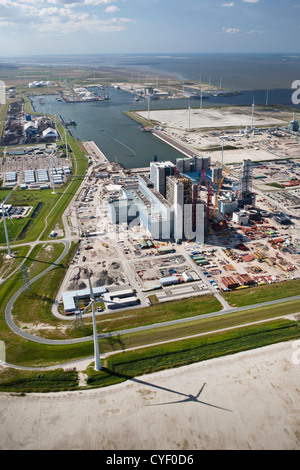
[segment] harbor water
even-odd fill
[[[109,100],[89,102],[68,103],[64,101],[57,101],[55,95],[44,95],[42,103],[39,97],[32,95],[31,99],[34,110],[40,113],[61,116],[65,122],[75,121],[77,125],[69,127],[71,134],[81,141],[93,140],[110,161],[116,160],[128,169],[149,166],[150,162],[156,159],[161,161],[172,160],[183,156],[180,152],[158,139],[150,133],[140,131],[140,125],[125,115],[123,111],[136,110],[147,110],[148,103],[144,100],[136,102],[132,94],[123,90],[108,86]],[[292,106],[291,99],[292,91],[287,89],[277,89],[272,91],[263,90],[245,91],[233,96],[204,96],[203,107],[215,106],[242,105],[251,107],[254,99],[256,105],[265,104],[267,99],[269,105],[278,104]],[[200,99],[163,99],[150,102],[150,118],[152,109],[183,109],[183,121],[186,119],[188,129],[188,107],[200,108]],[[104,91],[99,88],[94,88],[93,91],[103,97]]]

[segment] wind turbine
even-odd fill
[[[87,308],[91,305],[92,305],[93,326],[94,344],[94,354],[95,364],[94,368],[97,372],[98,371],[102,370],[102,367],[100,357],[98,339],[96,321],[95,315],[94,304],[96,300],[92,287],[90,278],[89,271],[87,271],[89,284],[90,292],[90,303]]]
[[[53,170],[54,172],[53,163],[55,164],[54,157],[53,159],[53,154],[54,154],[56,150],[56,146],[52,152],[51,151],[50,157],[51,173],[52,182],[53,186],[53,192],[51,193],[56,194],[54,178],[53,177],[54,175]]]
[[[252,131],[254,127],[254,110],[255,106],[254,101],[254,97],[253,97],[252,112]]]
[[[65,129],[64,132],[65,143],[66,149],[66,155],[67,159],[69,159],[68,150],[67,135],[67,129]]]
[[[12,258],[11,252],[8,234],[6,222],[6,219],[5,212],[7,216],[11,221],[13,224],[13,222],[11,218],[7,212],[4,206],[5,203],[14,189],[15,188],[13,188],[1,204],[2,214],[4,227],[7,244],[8,253],[8,257]]]
[[[223,170],[223,163],[224,147],[224,142],[223,138],[219,136],[220,141],[221,139],[222,144],[221,159],[221,167]]]

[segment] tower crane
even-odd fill
[[[214,220],[219,198],[222,184],[229,170],[229,168],[227,168],[223,177],[222,176],[222,180],[220,181],[217,195],[216,200],[212,217],[212,220]]]

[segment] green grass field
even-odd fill
[[[149,347],[139,350],[125,352],[112,355],[106,361],[102,360],[103,370],[99,372],[94,371],[92,362],[86,371],[88,375],[87,388],[92,388],[112,385],[141,375],[186,365],[265,346],[280,342],[293,340],[300,337],[300,323],[293,321],[280,319],[260,325],[254,325],[227,331],[208,334],[202,337],[188,339],[161,345]],[[74,390],[78,388],[78,378],[75,371],[62,372],[62,370],[46,371],[22,371],[3,369],[0,373],[0,391],[19,392],[23,393]],[[68,359],[70,350],[74,350],[73,346],[67,347],[56,347],[66,353],[65,363]]]
[[[28,217],[13,218],[13,224],[9,219],[7,222],[8,235],[11,242],[20,243],[25,243],[36,240],[42,234],[42,240],[48,240],[50,232],[56,227],[62,228],[61,218],[80,186],[83,178],[71,178],[64,186],[56,189],[56,194],[52,194],[52,189],[28,191],[17,189],[11,193],[8,203],[18,206],[28,206],[32,207],[32,211]],[[85,150],[80,142],[68,135],[67,139],[71,150],[70,154],[73,164],[73,175],[77,174],[81,175],[85,174],[88,162]],[[1,220],[0,227],[0,244],[5,244],[6,242],[4,230],[2,230],[3,223]],[[3,200],[9,193],[10,189],[0,188],[0,200]],[[44,221],[47,216],[47,227]],[[61,133],[63,128],[59,126]]]
[[[231,306],[235,307],[239,307],[256,304],[258,303],[281,299],[295,296],[300,295],[300,279],[296,280],[289,280],[281,282],[275,284],[265,285],[254,287],[237,291],[234,291],[222,294],[225,299]]]

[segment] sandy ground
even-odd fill
[[[253,149],[225,150],[223,156],[223,165],[237,164],[241,163],[245,159],[249,159],[253,162],[266,161],[271,160],[275,160],[276,156],[273,154],[264,150],[258,149],[257,151],[254,147]],[[206,156],[211,156],[211,162],[213,163],[217,162],[221,165],[221,151],[217,152],[206,152]],[[281,156],[277,158],[282,158]]]
[[[246,110],[234,111],[238,108],[230,108],[214,109],[210,108],[196,109],[192,108],[190,111],[181,109],[177,110],[150,110],[150,119],[159,122],[164,126],[180,129],[196,129],[225,128],[230,127],[245,128],[246,126],[251,127],[252,123],[252,112],[250,107],[248,113]],[[256,111],[254,114],[254,125],[258,126],[269,125],[281,125],[284,121],[267,116],[263,113]],[[148,118],[148,111],[143,112],[139,112],[139,114],[146,119]]]
[[[41,449],[45,450],[66,449],[109,450],[141,450],[262,449],[300,449],[300,407],[299,403],[300,377],[300,363],[295,358],[295,343],[289,342],[239,354],[145,376],[109,388],[57,394],[37,394],[20,397],[4,394],[0,394],[0,448],[4,450]]]

